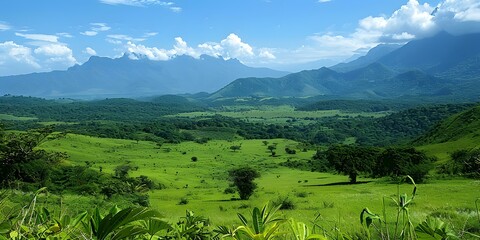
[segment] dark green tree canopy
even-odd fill
[[[243,167],[235,169],[229,171],[229,177],[230,179],[236,187],[242,200],[247,200],[253,193],[257,186],[253,181],[255,180],[253,179],[260,177],[260,175],[257,170],[254,169],[250,167]]]

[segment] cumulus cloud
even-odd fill
[[[127,53],[131,59],[138,59],[141,57],[145,57],[151,60],[168,60],[176,56],[182,55],[186,55],[198,58],[204,54],[216,57],[221,57],[225,59],[237,58],[237,59],[248,62],[256,59],[263,60],[274,60],[276,57],[271,49],[262,48],[257,50],[248,44],[242,41],[240,37],[233,33],[230,34],[224,39],[219,42],[207,42],[199,44],[196,46],[189,46],[187,42],[181,37],[176,37],[173,45],[171,49],[166,49],[154,47],[149,47],[129,41],[125,46]]]
[[[47,71],[64,69],[71,66],[77,62],[73,55],[73,51],[68,47],[62,43],[58,43],[45,41],[39,46],[33,49],[30,47],[19,44],[12,41],[8,41],[0,44],[0,76],[22,74],[40,71]],[[45,40],[43,37],[39,39]]]
[[[7,41],[0,44],[0,75],[6,76],[7,75],[12,75],[23,74],[39,70],[41,67],[37,61],[32,54],[32,50],[28,47],[14,43],[13,41]]]
[[[259,53],[259,57],[266,59],[272,60],[276,59],[276,57],[270,50],[266,49],[260,49]]]
[[[444,30],[453,34],[458,34],[467,33],[480,32],[480,3],[476,0],[446,0],[438,5],[434,13],[435,21],[439,28]]]
[[[170,59],[174,54],[175,56],[175,51],[173,50],[169,50],[161,49],[154,47],[147,47],[143,45],[136,45],[135,43],[129,42],[127,44],[127,50],[131,59],[138,59],[138,56],[144,56],[151,60],[158,60],[156,61],[162,60],[164,61]]]
[[[480,32],[480,2],[477,0],[445,0],[436,6],[432,6],[427,3],[422,3],[417,0],[409,0],[392,14],[384,16],[368,16],[358,21],[357,28],[351,34],[343,34],[327,33],[319,35],[315,35],[307,37],[308,44],[290,52],[291,56],[299,61],[312,61],[316,59],[337,58],[346,58],[356,53],[360,48],[363,52],[381,43],[403,43],[416,39],[432,36],[440,31],[445,31],[455,34],[461,34],[473,32]]]
[[[84,52],[87,53],[87,54],[92,56],[97,55],[96,51],[93,49],[89,47],[87,47]]]
[[[45,67],[49,69],[53,69],[60,66],[64,66],[69,67],[77,62],[73,55],[73,51],[68,47],[64,45],[60,44],[49,44],[38,47],[33,52],[44,59]]]
[[[96,36],[99,32],[103,32],[107,31],[111,29],[106,23],[90,23],[91,27],[89,28],[91,29],[80,33],[81,34],[87,36]]]
[[[226,39],[224,39],[220,42],[221,46],[225,49],[225,55],[227,55],[223,57],[232,58],[237,58],[254,56],[253,49],[250,45],[242,41],[240,37],[233,33],[232,33],[228,35]]]

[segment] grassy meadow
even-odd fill
[[[280,106],[231,106],[220,108],[215,111],[209,112],[190,112],[171,115],[171,117],[187,117],[191,118],[198,117],[210,117],[216,115],[241,119],[252,122],[259,122],[271,124],[281,124],[294,119],[296,124],[307,124],[315,122],[315,119],[327,117],[355,117],[359,116],[368,117],[382,117],[388,115],[388,112],[347,112],[339,110],[304,111],[297,111],[294,107],[286,105]]]
[[[138,167],[130,176],[146,175],[157,183],[163,184],[166,188],[161,190],[154,190],[149,193],[151,206],[165,215],[167,219],[174,221],[185,214],[186,209],[192,210],[196,213],[207,217],[216,225],[231,225],[239,222],[236,213],[248,213],[254,206],[261,206],[269,201],[280,201],[288,198],[296,207],[292,210],[283,210],[281,214],[306,222],[315,220],[326,229],[342,226],[347,231],[360,229],[359,214],[365,206],[379,215],[382,211],[382,202],[385,197],[387,210],[393,218],[396,209],[389,197],[395,197],[397,192],[411,194],[413,185],[404,184],[399,186],[384,179],[359,178],[361,184],[349,185],[347,176],[297,170],[280,166],[279,163],[290,160],[309,161],[316,150],[310,149],[304,152],[303,147],[294,141],[282,139],[268,139],[268,145],[277,144],[276,157],[272,157],[263,140],[243,140],[227,134],[224,140],[211,140],[204,144],[192,142],[183,142],[179,144],[164,144],[160,147],[153,142],[98,138],[80,135],[69,134],[62,138],[43,143],[42,149],[69,153],[69,161],[64,164],[84,165],[89,161],[92,168],[111,174],[116,166],[129,162]],[[443,180],[439,179],[431,179],[427,183],[418,185],[417,195],[410,209],[414,222],[421,222],[429,215],[443,217],[457,228],[461,228],[463,223],[475,217],[475,199],[480,197],[480,182],[466,179]],[[249,200],[241,201],[236,194],[225,194],[224,190],[229,186],[228,170],[246,165],[256,168],[262,176],[256,180],[258,188]],[[442,146],[431,146],[423,148],[430,154],[442,156]],[[284,148],[296,149],[296,154],[286,154]],[[241,145],[241,149],[235,152],[229,148],[233,145]],[[87,201],[87,198],[77,197],[74,201]],[[192,161],[192,157],[199,158],[196,162]],[[182,198],[187,204],[180,204]]]

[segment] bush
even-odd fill
[[[295,206],[292,200],[291,200],[287,197],[281,198],[283,197],[279,197],[276,201],[273,201],[273,204],[281,207],[278,209],[287,210],[291,210],[295,209]]]
[[[224,190],[224,194],[232,194],[236,192],[235,188],[233,187],[228,187]]]
[[[288,154],[296,154],[296,150],[295,149],[291,149],[287,147],[286,149],[285,147],[285,152]]]
[[[178,205],[184,205],[188,204],[189,200],[187,198],[183,197],[182,197],[179,202]]]

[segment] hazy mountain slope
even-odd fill
[[[238,79],[211,95],[211,98],[231,97],[254,96],[265,96],[280,97],[284,96],[297,97],[337,94],[347,87],[347,82],[344,80],[342,75],[325,67],[317,70],[309,70],[287,75],[280,78],[248,78]]]
[[[334,70],[340,72],[346,72],[365,67],[375,62],[382,57],[401,47],[403,45],[395,44],[381,44],[371,49],[370,49],[366,55],[358,58],[358,59],[345,63],[340,63],[330,68]]]
[[[414,69],[419,69],[432,74],[438,74],[449,70],[465,60],[480,54],[480,34],[470,34],[458,36],[451,35],[445,32],[442,32],[432,37],[418,40],[414,40],[406,44],[400,48],[384,56],[377,61],[386,66],[399,71],[404,71]]]
[[[272,78],[261,79],[255,78],[248,78],[235,81],[212,95],[213,98],[222,97],[263,96],[285,96],[302,97],[318,95],[335,95],[352,98],[395,98],[403,96],[419,96],[447,98],[452,100],[465,99],[469,100],[476,99],[480,94],[480,34],[472,34],[455,36],[442,32],[435,36],[428,38],[412,41],[402,46],[381,45],[373,49],[363,58],[355,60],[347,64],[335,66],[331,69],[324,68],[290,74],[284,77],[276,79]],[[344,72],[334,71],[335,68],[343,71],[352,67],[354,70]]]
[[[187,56],[179,56],[167,61],[152,61],[147,59],[133,60],[126,55],[120,58],[114,59],[103,57],[91,57],[85,64],[74,66],[65,71],[57,71],[45,73],[38,73],[14,76],[0,77],[0,94],[26,95],[50,97],[81,96],[97,95],[102,96],[134,96],[160,94],[210,92],[219,89],[237,78],[254,76],[259,77],[279,77],[287,73],[264,68],[252,68],[244,65],[235,59],[225,60],[204,55],[197,59]]]

